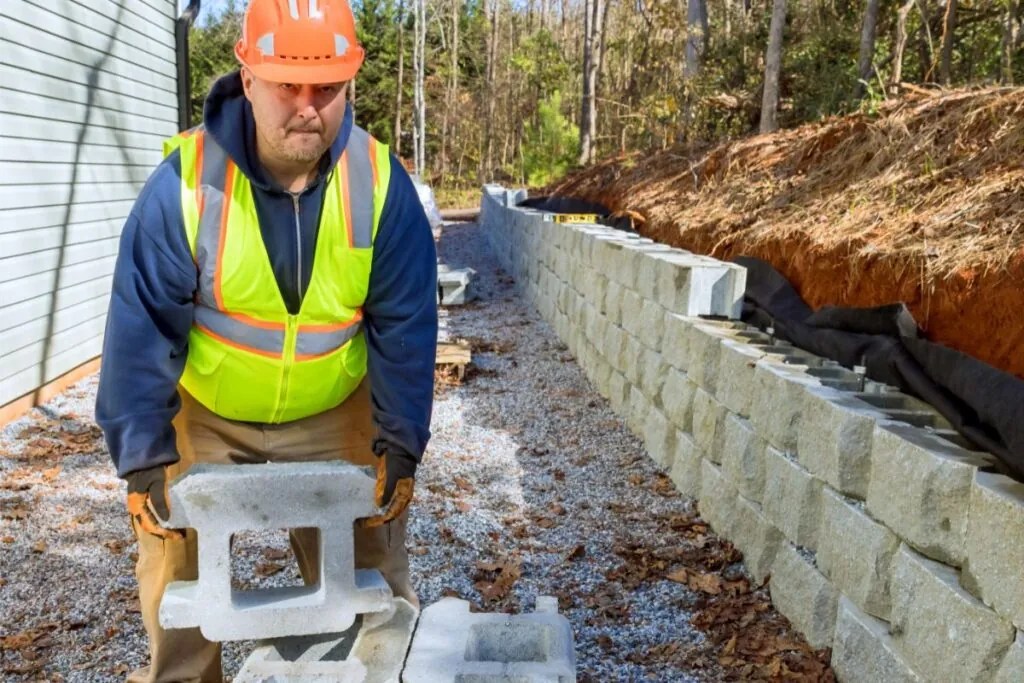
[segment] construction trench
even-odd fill
[[[1024,486],[993,470],[991,455],[965,449],[930,406],[784,343],[739,321],[745,269],[601,226],[558,224],[544,212],[515,206],[524,194],[489,185],[483,193],[479,224],[445,225],[438,244],[441,263],[474,271],[468,304],[441,307],[442,341],[468,343],[473,358],[462,374],[439,369],[430,446],[418,475],[408,541],[414,585],[424,608],[448,598],[466,600],[473,614],[524,614],[555,609],[543,596],[553,597],[571,628],[576,681],[840,680],[845,681],[1024,681],[1024,542]],[[1,431],[0,658],[6,679],[114,681],[145,662],[145,644],[133,577],[134,544],[123,508],[124,493],[92,419],[95,376]],[[244,589],[301,584],[284,532],[240,533],[231,554],[232,582]],[[556,670],[510,678],[465,672],[460,681],[560,681],[554,649],[533,644],[517,654],[536,664],[549,657]],[[241,639],[224,645],[225,673],[234,677],[257,643]],[[464,659],[509,662],[510,653],[463,650]]]

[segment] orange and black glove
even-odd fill
[[[128,485],[128,498],[127,503],[128,511],[137,529],[165,540],[185,538],[183,531],[163,528],[160,524],[160,520],[168,520],[170,516],[165,466],[158,466],[128,474],[126,478]]]
[[[376,478],[375,503],[379,507],[388,506],[384,513],[359,520],[360,527],[371,528],[382,526],[392,521],[400,516],[408,506],[413,496],[415,470],[418,462],[407,454],[386,449],[379,457]]]

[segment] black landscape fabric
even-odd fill
[[[765,261],[750,257],[739,257],[733,260],[748,269],[742,320],[763,330],[772,327],[776,336],[814,354],[837,361],[848,368],[861,364],[870,379],[891,385],[930,404],[966,439],[997,458],[1002,472],[1024,482],[1024,381],[969,356],[926,339],[904,304],[898,303],[872,308],[847,308],[827,306],[813,312],[783,275]]]

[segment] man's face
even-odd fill
[[[242,68],[242,79],[246,97],[251,103],[263,153],[278,161],[289,163],[312,163],[318,160],[330,146],[338,134],[344,117],[348,83],[302,84],[275,83],[256,78],[248,69]]]

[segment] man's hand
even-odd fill
[[[389,506],[383,514],[359,520],[360,527],[372,528],[381,526],[392,521],[401,515],[408,506],[413,496],[414,478],[417,462],[407,455],[386,450],[378,460],[375,500],[377,507]]]
[[[158,466],[152,468],[131,473],[126,477],[128,484],[128,498],[127,503],[128,511],[138,529],[165,540],[185,539],[183,531],[163,528],[160,524],[160,520],[167,520],[170,516],[169,505],[167,497],[166,467]]]

